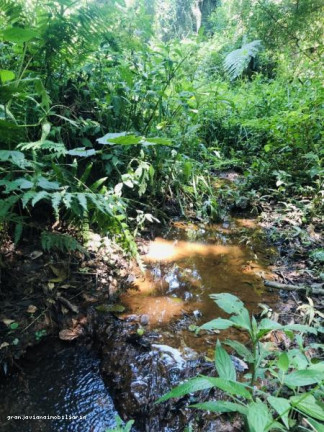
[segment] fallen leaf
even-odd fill
[[[15,322],[15,320],[7,319],[6,318],[1,321],[5,324],[5,325],[9,327],[11,324]]]
[[[65,267],[56,267],[52,265],[50,265],[50,267],[52,271],[57,277],[49,280],[51,281],[49,282],[58,283],[63,282],[68,277],[68,273]]]
[[[90,296],[85,293],[81,295],[83,296],[81,297],[83,297],[85,301],[90,302],[92,303],[97,301],[97,298],[92,296]]]
[[[69,310],[69,309],[64,306],[61,305],[61,311],[63,315],[64,315],[68,314]]]
[[[43,255],[43,252],[41,251],[36,251],[38,250],[34,251],[28,256],[33,260],[34,260],[38,258]]]
[[[72,287],[71,285],[67,284],[63,285],[62,285],[58,288],[63,289],[68,289]]]
[[[96,307],[96,309],[97,311],[105,313],[110,312],[121,313],[125,311],[125,307],[122,305],[107,305],[103,304]]]
[[[83,331],[81,326],[79,326],[77,327],[68,329],[64,329],[59,332],[59,338],[62,340],[70,341],[75,339],[79,337],[82,333]]]
[[[9,343],[8,342],[4,342],[0,345],[0,349],[3,349],[9,346]]]
[[[33,305],[29,305],[27,309],[27,313],[33,314],[37,311],[37,307]]]

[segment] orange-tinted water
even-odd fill
[[[206,346],[215,342],[215,336],[209,334],[202,338],[198,338],[187,329],[190,324],[198,325],[220,316],[226,316],[208,296],[213,293],[229,292],[239,297],[252,313],[261,312],[258,303],[264,303],[274,308],[278,300],[277,295],[264,290],[262,277],[271,278],[271,272],[267,267],[270,252],[255,233],[255,221],[239,219],[223,226],[200,227],[178,223],[165,238],[157,238],[150,243],[147,255],[143,259],[147,267],[145,274],[139,274],[134,284],[134,289],[129,290],[122,298],[122,302],[127,308],[127,314],[145,315],[149,322],[149,328],[158,330],[162,336],[162,341],[171,345],[188,346],[199,351],[206,351]],[[235,337],[244,338],[237,334],[237,330],[229,329],[216,337]],[[242,241],[249,244],[244,245]]]

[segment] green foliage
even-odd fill
[[[291,331],[317,333],[315,329],[309,326],[299,325],[281,325],[267,318],[262,319],[258,324],[254,316],[250,317],[249,313],[242,302],[236,297],[227,293],[210,295],[219,307],[225,312],[231,315],[228,320],[218,318],[201,326],[197,331],[204,330],[220,330],[232,326],[248,333],[250,340],[250,349],[236,341],[230,341],[224,342],[231,347],[251,365],[252,374],[246,374],[244,382],[237,382],[235,369],[232,360],[218,340],[215,352],[215,368],[220,378],[213,378],[202,376],[191,379],[175,388],[160,398],[158,404],[171,398],[178,398],[193,392],[209,389],[213,387],[223,390],[232,401],[212,400],[207,402],[195,404],[191,407],[217,413],[232,412],[238,412],[245,417],[248,432],[265,432],[273,430],[292,430],[296,424],[294,419],[297,414],[314,426],[315,430],[320,432],[322,428],[317,428],[317,421],[324,421],[324,406],[322,400],[324,381],[323,375],[324,367],[324,361],[311,361],[305,354],[307,347],[303,347],[303,341],[300,335],[296,336],[299,348],[282,352],[274,351],[268,343],[262,341],[263,336],[273,329],[285,331],[292,340],[294,336]],[[262,387],[260,379],[267,379],[270,390]],[[299,360],[295,361],[297,355]]]
[[[260,49],[261,45],[261,40],[256,40],[249,43],[245,44],[239,49],[233,51],[229,53],[226,57],[224,61],[224,67],[227,73],[230,75],[231,79],[234,79],[241,75],[248,66],[250,62],[257,54]]]
[[[303,206],[305,219],[311,218],[323,209],[323,153],[321,123],[322,113],[321,70],[319,60],[322,50],[320,12],[320,3],[303,0],[294,6],[287,2],[275,3],[229,2],[222,4],[189,0],[166,0],[161,8],[157,1],[124,3],[111,0],[104,2],[49,2],[0,0],[0,147],[0,220],[12,228],[16,241],[40,213],[51,208],[54,218],[82,227],[85,220],[94,228],[117,238],[134,253],[135,244],[131,237],[144,225],[165,217],[168,213],[208,220],[217,220],[223,213],[224,202],[239,206],[258,200],[261,194],[270,194],[278,200],[286,201],[293,195],[309,200]],[[244,180],[236,187],[215,188],[213,178],[218,171],[233,167],[244,173]],[[186,37],[177,41],[175,35]]]
[[[54,233],[43,231],[41,234],[41,242],[42,248],[46,251],[56,250],[65,251],[74,251],[78,250],[79,251],[84,252],[84,249],[80,243],[74,238],[65,234]]]
[[[128,421],[125,425],[119,416],[117,416],[116,419],[116,427],[112,429],[108,429],[104,432],[130,432],[133,424],[134,424],[134,420],[132,420]]]

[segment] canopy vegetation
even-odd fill
[[[223,2],[216,0],[26,0],[0,0],[0,221],[3,232],[8,232],[18,243],[24,231],[31,229],[38,234],[44,248],[57,247],[75,249],[79,244],[69,237],[60,238],[53,227],[55,221],[84,231],[90,228],[121,241],[126,249],[135,254],[134,235],[145,225],[173,214],[212,220],[222,218],[225,207],[258,207],[262,201],[282,201],[298,207],[305,222],[323,211],[323,137],[322,126],[323,104],[323,4],[321,0],[234,0]],[[214,187],[216,173],[230,167],[243,175],[237,187]]]

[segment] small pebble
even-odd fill
[[[144,326],[149,324],[149,316],[145,314],[146,315],[142,315],[140,321],[141,325],[145,325]]]

